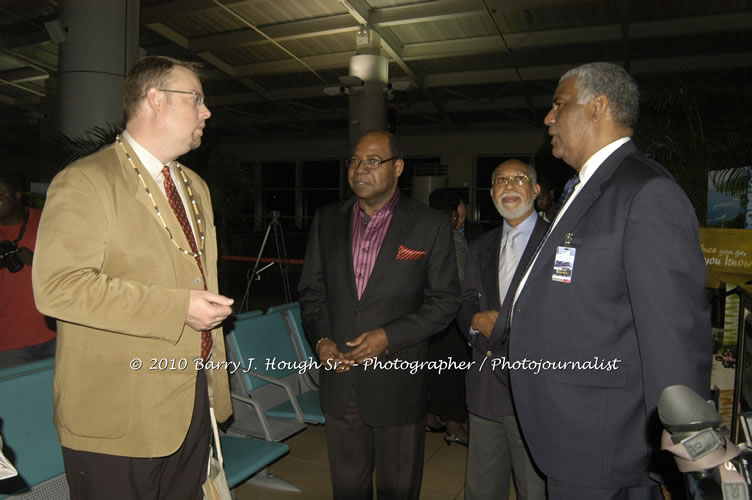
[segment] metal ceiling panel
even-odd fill
[[[259,137],[293,128],[301,132],[347,134],[346,94],[324,95],[324,86],[339,87],[339,77],[347,75],[350,57],[355,54],[355,37],[361,23],[368,23],[372,31],[381,35],[380,53],[389,59],[390,81],[411,81],[411,90],[394,94],[390,103],[391,113],[410,131],[467,129],[463,121],[472,119],[474,129],[528,127],[547,108],[554,85],[563,71],[583,62],[605,60],[626,64],[638,79],[653,73],[700,72],[724,72],[724,76],[746,81],[752,61],[752,4],[745,0],[420,0],[141,0],[141,46],[146,52],[202,61],[206,68],[205,86],[214,114],[212,126],[223,133]],[[31,121],[44,115],[41,106],[57,71],[58,46],[50,42],[43,23],[59,16],[57,0],[0,0],[0,105]]]

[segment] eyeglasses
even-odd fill
[[[354,157],[349,158],[345,160],[347,167],[353,169],[357,169],[362,162],[368,169],[376,169],[384,163],[395,160],[399,158],[398,156],[393,156],[393,157],[386,159],[381,160],[377,158],[371,158],[361,159]]]
[[[195,91],[185,91],[168,89],[158,88],[157,90],[165,92],[177,93],[184,94],[192,95],[192,99],[193,103],[197,106],[205,105],[205,97],[201,94]]]
[[[523,186],[526,182],[530,182],[530,179],[527,175],[521,174],[518,175],[505,177],[503,176],[495,177],[492,181],[492,185],[495,186],[503,184],[505,186],[509,184],[510,182],[514,185],[519,186]]]

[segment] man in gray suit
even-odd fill
[[[462,301],[457,321],[472,347],[473,366],[466,374],[467,407],[469,412],[470,432],[465,490],[465,498],[469,500],[506,500],[509,496],[509,477],[513,471],[518,499],[545,499],[545,482],[533,464],[520,434],[512,403],[508,373],[498,362],[507,356],[508,345],[503,335],[513,294],[526,264],[546,230],[548,225],[534,212],[534,201],[539,192],[535,169],[518,160],[509,160],[500,164],[492,174],[491,196],[498,211],[504,219],[503,225],[484,235],[471,245],[462,293]]]
[[[514,403],[524,436],[535,461],[547,477],[548,498],[588,500],[662,498],[655,474],[653,456],[659,447],[660,427],[655,409],[664,387],[683,383],[704,396],[708,395],[711,358],[710,324],[705,290],[705,266],[699,245],[697,217],[685,194],[664,167],[642,155],[630,139],[637,121],[639,98],[636,82],[624,69],[608,63],[592,63],[568,71],[560,80],[546,119],[554,154],[577,171],[576,186],[556,217],[516,290],[511,319],[510,358],[519,365],[510,371]]]

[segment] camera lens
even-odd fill
[[[18,247],[11,241],[6,240],[4,241],[0,241],[0,269],[8,268],[11,273],[17,273],[22,269],[24,265],[18,254]]]

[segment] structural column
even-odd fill
[[[363,25],[356,35],[356,55],[351,58],[349,68],[349,75],[344,80],[349,90],[349,135],[351,148],[361,135],[370,130],[384,130],[387,122],[386,97],[385,91],[388,81],[388,60],[380,54],[380,35]]]
[[[139,22],[140,0],[60,0],[60,18],[66,29],[66,41],[59,45],[59,131],[70,137],[75,137],[94,127],[122,123],[123,117],[122,106],[123,84],[126,73],[138,61],[139,49]]]

